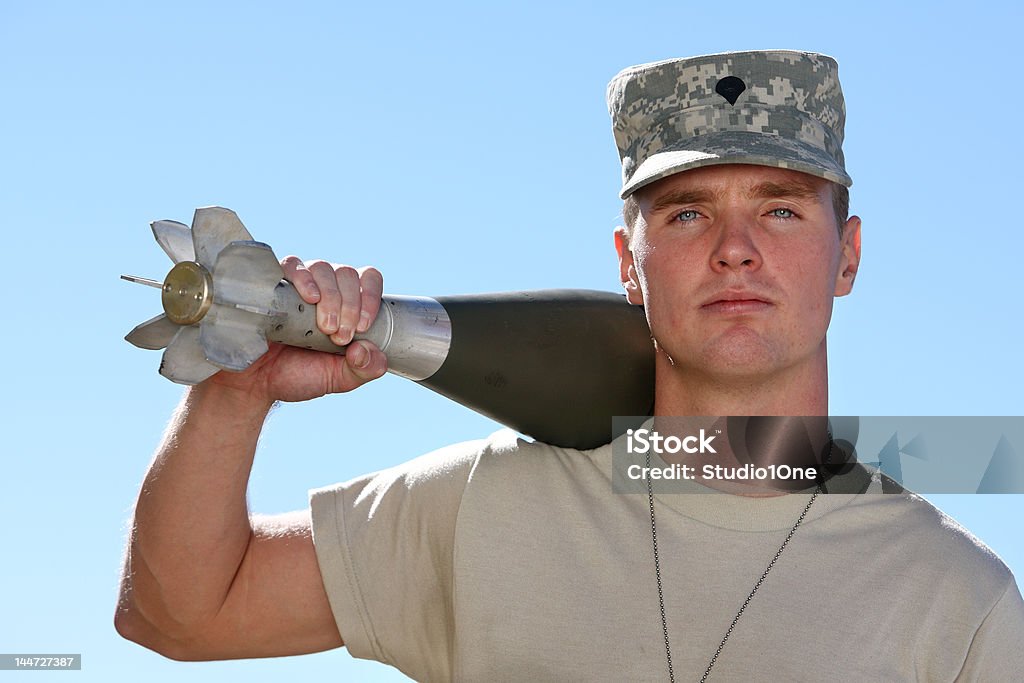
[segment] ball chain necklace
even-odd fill
[[[710,660],[699,683],[705,683],[735,627],[753,598],[784,551],[822,489],[823,480],[819,475],[817,487],[779,548],[756,582],[734,617],[724,636]],[[651,478],[646,477],[650,511],[652,543],[660,612],[664,638],[669,679],[670,683],[675,683],[665,606],[658,548],[654,500]],[[824,461],[826,466],[831,459],[834,443],[830,431],[829,436],[829,451]],[[646,456],[646,466],[650,469],[650,450]]]

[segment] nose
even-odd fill
[[[753,238],[754,226],[747,220],[740,216],[732,215],[723,215],[721,219],[720,229],[717,233],[711,254],[711,269],[720,272],[728,270],[755,271],[762,266],[762,258]]]

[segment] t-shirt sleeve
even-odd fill
[[[417,680],[450,680],[453,631],[452,566],[456,523],[463,493],[485,441],[477,441],[447,447],[398,466],[310,493],[313,539],[322,576],[340,634],[352,656],[377,660],[392,665]]]
[[[985,681],[1004,681],[1019,680],[1024,670],[1024,602],[1014,577],[1010,575],[1007,587],[979,627],[971,644],[964,666],[956,680],[964,682]]]

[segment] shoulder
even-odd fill
[[[580,450],[557,446],[542,442],[525,440],[510,430],[505,429],[494,433],[484,441],[473,476],[473,484],[482,485],[490,481],[499,480],[504,483],[535,484],[543,482],[551,485],[564,480],[609,482],[611,469],[611,444],[589,450]]]
[[[848,512],[861,517],[866,527],[887,547],[891,548],[902,557],[908,572],[926,575],[939,586],[967,586],[966,590],[977,593],[976,597],[984,601],[983,593],[994,601],[1014,579],[1009,568],[995,552],[967,529],[925,498],[908,491],[892,494],[861,494],[848,508]]]
[[[342,493],[353,503],[399,490],[406,492],[429,489],[460,496],[467,484],[494,476],[507,477],[547,477],[560,470],[593,469],[600,460],[589,456],[602,453],[607,447],[586,451],[558,447],[544,443],[525,440],[509,429],[501,429],[482,439],[463,442],[443,447],[392,467],[360,476],[348,481],[311,491],[312,499],[336,496]]]
[[[978,564],[993,566],[1001,574],[1009,574],[1009,569],[997,554],[971,532],[924,497],[909,491],[895,497],[904,499],[905,515],[917,527],[931,530],[934,542],[943,548],[952,551],[958,551]]]
[[[481,454],[487,446],[487,440],[475,440],[454,444],[440,448],[392,467],[362,475],[350,480],[314,490],[310,494],[313,499],[336,495],[343,492],[355,500],[380,495],[397,488],[408,490],[423,488],[463,486]]]
[[[902,545],[897,551],[902,562],[888,578],[892,581],[897,570],[902,576],[898,584],[905,587],[909,581],[921,586],[919,590],[907,592],[900,596],[908,604],[914,604],[918,613],[917,631],[920,635],[923,671],[929,679],[938,674],[928,669],[951,657],[961,669],[959,680],[1016,680],[1024,659],[1019,643],[1024,633],[1024,604],[1012,572],[997,554],[967,529],[923,497],[909,493],[885,497],[896,499],[888,505],[900,513],[896,518],[903,529],[898,538]]]

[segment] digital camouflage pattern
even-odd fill
[[[845,118],[845,107],[835,59],[821,54],[792,51],[755,51],[726,53],[656,62],[627,68],[618,74],[608,85],[607,102],[622,166],[623,186],[620,195],[623,199],[645,185],[677,172],[714,164],[743,163],[793,169],[849,186],[853,183],[845,168],[842,147]]]

